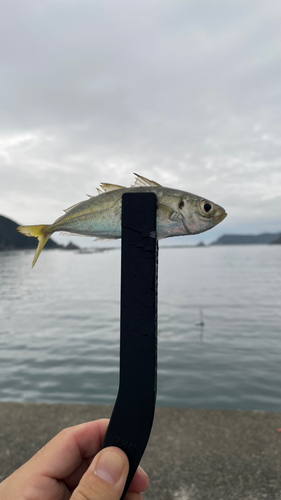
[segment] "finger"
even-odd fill
[[[129,469],[129,462],[127,456],[121,449],[113,447],[109,447],[102,450],[94,459],[87,471],[82,478],[78,486],[73,493],[71,500],[100,500],[104,499],[109,500],[119,500],[125,485]]]
[[[105,419],[95,421],[68,428],[63,430],[48,443],[29,461],[29,466],[32,470],[44,475],[58,479],[64,479],[74,472],[79,468],[85,459],[95,456],[100,450],[107,430],[109,420]]]
[[[143,469],[139,466],[137,470],[129,487],[129,490],[133,492],[143,492],[147,490],[149,486],[149,478],[148,476]]]
[[[92,462],[91,458],[84,460],[74,473],[73,473],[68,477],[64,479],[64,483],[70,491],[73,491],[78,485],[81,479]],[[133,492],[143,492],[147,490],[149,486],[149,477],[141,467],[138,467],[134,477],[128,489]]]
[[[76,489],[81,479],[87,470],[89,466],[88,460],[84,460],[80,465],[75,471],[63,480],[64,483],[70,492]]]
[[[143,500],[143,496],[139,493],[129,491],[126,495],[124,500]]]

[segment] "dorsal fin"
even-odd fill
[[[65,213],[72,209],[73,208],[79,205],[81,202],[79,202],[75,204],[66,209],[63,210]]]
[[[113,184],[105,183],[101,183],[100,187],[101,187],[103,191],[102,190],[100,194],[103,192],[112,191],[119,189],[123,189],[125,187],[123,186]]]
[[[95,196],[87,194],[88,197],[91,198]]]
[[[156,187],[160,187],[162,186],[158,183],[154,181],[148,179],[135,173],[134,174],[136,177],[135,183],[131,186],[134,187],[149,187],[153,186]]]

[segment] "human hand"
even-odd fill
[[[124,488],[129,468],[129,463],[126,455],[120,448],[110,447],[101,450],[108,425],[108,419],[103,419],[68,428],[63,430],[48,443],[30,460],[0,484],[0,500],[119,500]],[[148,487],[149,481],[148,477],[139,466],[124,500],[142,500],[141,491],[145,491]]]

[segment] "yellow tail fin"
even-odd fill
[[[37,237],[38,239],[38,246],[35,253],[33,261],[32,266],[33,267],[37,261],[42,250],[51,236],[52,232],[48,232],[47,229],[51,226],[47,225],[32,225],[30,226],[19,226],[17,229],[19,232],[27,236],[32,237]]]

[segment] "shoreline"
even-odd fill
[[[141,463],[150,477],[150,486],[148,492],[144,495],[147,500],[261,500],[265,498],[269,500],[281,500],[281,433],[276,432],[277,428],[281,428],[281,413],[256,411],[187,409],[157,407],[151,436]],[[87,421],[111,416],[112,406],[104,405],[29,403],[1,402],[0,407],[0,481],[5,478],[30,458],[48,441],[63,428]]]

